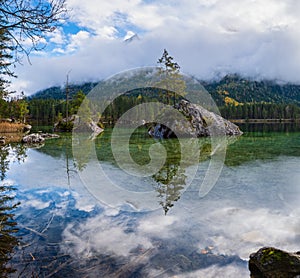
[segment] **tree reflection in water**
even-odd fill
[[[119,139],[119,143],[120,153],[127,151],[128,148],[132,159],[137,165],[146,166],[150,163],[151,159],[149,153],[150,147],[154,144],[158,143],[162,145],[167,155],[163,167],[155,173],[152,177],[154,181],[154,189],[157,193],[158,202],[163,209],[165,216],[168,212],[180,198],[187,186],[188,175],[186,171],[189,167],[197,168],[198,162],[207,160],[210,156],[212,152],[212,146],[210,138],[181,138],[180,140],[177,138],[157,140],[157,139],[150,138],[145,127],[141,127],[132,132],[128,147],[126,143],[122,144],[122,138]],[[97,145],[97,153],[99,161],[108,161],[117,166],[119,165],[114,161],[114,157],[111,151],[110,142],[110,135],[103,132],[102,136],[96,141]],[[90,149],[88,143],[80,142],[77,147],[85,146],[86,151]],[[195,150],[199,150],[199,155],[195,154]],[[82,159],[84,155],[80,156],[78,160]]]
[[[193,147],[190,148],[191,152],[185,155],[185,161],[183,161],[181,146],[179,140],[175,139],[162,140],[161,143],[165,148],[167,152],[167,158],[165,163],[163,167],[154,175],[153,174],[153,178],[157,183],[155,189],[158,193],[159,203],[162,207],[166,216],[170,209],[180,198],[187,186],[188,175],[186,172],[187,168],[192,166],[196,166],[195,163],[205,161],[209,159],[212,153],[212,145],[209,138],[200,138],[196,139],[186,139],[185,141],[181,141],[181,143],[191,146],[193,143]],[[198,149],[198,147],[200,151],[198,159],[194,160],[192,150]]]
[[[179,200],[185,185],[187,176],[185,174],[185,169],[180,168],[180,161],[181,157],[180,153],[180,143],[176,140],[170,139],[168,143],[162,142],[162,143],[166,149],[168,156],[165,164],[153,177],[157,184],[155,189],[158,193],[159,203],[162,207],[166,216],[170,208],[174,206],[174,202]]]
[[[0,146],[0,177],[1,181],[0,186],[0,271],[1,277],[6,277],[12,273],[16,270],[8,264],[11,259],[15,248],[18,244],[18,239],[15,234],[19,230],[16,228],[17,224],[14,219],[14,215],[13,211],[20,203],[14,203],[14,195],[12,194],[15,188],[5,183],[5,178],[11,162],[23,162],[26,157],[26,147],[21,144],[15,144],[13,145],[8,145]]]
[[[157,182],[155,189],[158,193],[159,203],[162,207],[166,216],[171,207],[173,207],[176,201],[178,201],[183,193],[187,185],[187,180],[188,176],[186,173],[187,168],[193,165],[195,162],[204,161],[208,159],[211,153],[211,145],[210,141],[205,138],[201,139],[186,139],[185,141],[181,141],[181,144],[185,144],[189,146],[193,143],[194,147],[189,149],[194,150],[199,147],[200,153],[199,158],[195,160],[191,158],[195,155],[193,153],[189,153],[185,155],[185,162],[182,155],[182,151],[180,143],[178,139],[173,139],[163,140],[160,142],[165,148],[167,153],[167,157],[166,161],[164,165],[157,173],[153,175],[153,179]]]
[[[166,215],[170,208],[174,206],[174,202],[179,201],[181,194],[181,192],[184,188],[186,176],[183,171],[178,165],[172,164],[167,163],[154,177],[158,183],[156,190],[158,193],[158,198],[160,198],[159,204],[163,207],[163,209]]]

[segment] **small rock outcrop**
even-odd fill
[[[5,145],[6,143],[6,137],[5,136],[1,136],[0,139],[0,145]]]
[[[251,278],[289,278],[300,277],[300,252],[292,253],[287,252],[282,250],[271,247],[263,247],[256,252],[250,255],[249,265],[249,269],[251,273]]]
[[[92,131],[92,135],[89,137],[93,140],[101,133],[104,131],[101,127],[100,127],[93,121],[92,121],[88,124],[89,127]]]
[[[28,125],[24,125],[23,132],[26,133],[30,131],[32,127],[31,125],[27,124]]]
[[[161,123],[157,123],[151,126],[149,130],[150,135],[155,138],[171,138],[177,136],[174,134],[185,137],[206,137],[217,134],[224,135],[237,136],[242,134],[238,126],[216,114],[207,110],[201,106],[192,103],[186,100],[182,100],[174,107],[185,117],[184,121],[180,116],[180,119],[174,119],[174,114],[168,116],[169,112],[163,112],[159,119]],[[163,122],[165,124],[160,124]]]
[[[57,131],[67,131],[71,132],[74,128],[78,130],[85,131],[92,131],[92,135],[91,136],[92,138],[96,138],[99,134],[103,132],[102,128],[98,126],[96,122],[92,120],[87,121],[89,122],[82,121],[78,115],[72,115],[68,118],[68,122],[66,118],[65,118],[60,121],[56,123],[55,122],[54,129]]]
[[[74,122],[76,119],[76,115],[72,115],[67,118],[64,118],[60,120],[54,124],[54,131],[59,132],[71,132],[74,126]]]
[[[22,142],[28,144],[42,144],[45,140],[46,139],[59,138],[59,135],[55,134],[47,133],[32,133],[34,134],[30,134],[23,137]]]

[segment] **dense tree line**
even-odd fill
[[[123,95],[117,98],[109,105],[107,107],[101,116],[101,121],[106,124],[114,124],[125,112],[134,107],[135,107],[140,104],[153,100],[148,97],[149,96],[144,96],[140,94],[136,96]],[[136,119],[132,119],[133,121],[137,121],[141,119],[145,119],[146,115],[149,111],[146,111],[137,107]],[[158,111],[150,111],[150,114],[151,113],[155,113]]]
[[[101,117],[102,122],[111,124],[116,122],[125,112],[134,107],[140,104],[151,102],[157,102],[172,106],[176,102],[177,104],[182,97],[174,92],[170,92],[164,89],[149,87],[147,88],[135,89],[125,94],[118,97],[109,105],[107,107]],[[155,110],[155,107],[149,105],[147,111],[140,109],[137,112],[137,117],[141,119],[147,119],[149,115],[157,115],[161,112]],[[133,119],[137,121],[139,119]]]
[[[46,98],[46,99],[33,98],[26,100],[23,95],[7,101],[0,99],[0,118],[13,118],[22,121],[27,118],[30,123],[40,125],[52,125],[66,116],[66,101],[61,99]],[[226,92],[222,105],[219,106],[221,114],[224,118],[231,119],[286,119],[293,120],[300,119],[300,108],[298,103],[269,103],[263,102],[241,103],[232,98]],[[155,101],[172,105],[174,96],[172,92],[156,88],[150,87],[133,90],[122,95],[117,98],[109,105],[106,108],[102,115],[98,115],[102,123],[110,125],[115,123],[125,112],[141,103],[151,102]],[[73,93],[70,98],[68,108],[68,115],[76,114],[87,92],[80,91]],[[139,118],[146,117],[145,111],[139,111]],[[159,111],[146,111],[153,114],[159,113]],[[178,102],[181,97],[177,95],[176,102]]]
[[[28,103],[29,112],[28,117],[29,122],[34,124],[41,125],[46,124],[44,125],[48,125],[51,124],[52,126],[59,117],[63,117],[64,114],[65,116],[66,107],[65,102],[60,100],[50,99],[33,99],[35,100],[30,100]]]
[[[28,108],[28,104],[25,98],[21,97],[16,97],[8,100],[0,99],[0,118],[9,118],[17,121],[24,122],[25,122],[29,111]]]
[[[50,99],[30,99],[28,102],[28,118],[29,122],[39,125],[43,124],[48,125],[48,124],[52,125],[56,122],[61,120],[64,117],[66,117],[66,100],[53,99],[49,98]],[[73,99],[69,101],[68,110],[68,115],[76,114],[85,96],[83,92],[79,91],[74,95]]]
[[[293,120],[300,119],[300,107],[295,104],[291,104],[261,103],[244,103],[246,104],[233,105],[231,104],[220,107],[220,112],[223,117],[229,119],[288,119]]]
[[[256,103],[249,103],[234,105],[230,104],[219,107],[222,116],[227,119],[277,119],[300,120],[300,107],[295,104]],[[27,113],[29,122],[36,124],[52,125],[61,119],[66,116],[66,102],[62,100],[48,99],[33,99],[28,102],[28,109]],[[123,95],[114,100],[111,104],[107,106],[103,113],[99,116],[102,123],[110,125],[115,123],[126,111],[140,104],[152,101],[159,101],[151,96],[141,94],[136,92],[130,95]],[[82,92],[78,92],[70,102],[69,107],[69,115],[76,114],[85,96]],[[6,111],[8,111],[7,116],[13,115],[9,111],[15,110],[14,117],[19,118],[22,112],[18,107],[18,102],[11,102],[12,107]],[[149,113],[154,115],[160,111],[141,111],[138,112],[141,119]],[[164,96],[164,101],[168,101],[172,95],[168,96]]]
[[[112,103],[107,106],[101,115],[98,115],[102,123],[109,124],[113,124],[128,110],[140,104],[155,101],[169,104],[173,103],[174,93],[168,93],[164,90],[155,88],[144,88],[140,89],[136,89],[129,92],[116,98]],[[48,99],[33,98],[28,100],[28,121],[35,124],[53,124],[66,116],[66,100],[48,98]],[[85,96],[84,92],[79,91],[69,100],[68,111],[68,115],[76,114]],[[141,117],[145,116],[145,113],[150,113],[154,114],[160,111],[144,111],[140,110],[139,116]],[[90,108],[98,104],[94,103],[89,104]],[[176,94],[176,102],[180,98]],[[97,110],[97,108],[93,110]]]

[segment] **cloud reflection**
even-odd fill
[[[119,256],[128,256],[131,250],[139,246],[147,249],[152,247],[150,240],[145,236],[127,228],[126,223],[119,223],[113,218],[107,217],[103,215],[97,215],[96,217],[88,219],[85,223],[78,224],[74,223],[68,225],[63,233],[64,241],[68,243],[63,248],[67,253],[82,257],[88,257],[98,253],[106,253],[110,254],[112,253]]]

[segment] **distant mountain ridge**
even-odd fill
[[[274,81],[270,80],[256,81],[243,78],[238,75],[234,74],[235,75],[227,75],[219,81],[209,82],[202,82],[202,84],[205,88],[212,96],[219,106],[223,102],[226,96],[231,98],[238,102],[243,103],[263,102],[272,103],[295,103],[300,104],[300,85],[287,83],[285,84],[278,84]]]
[[[65,99],[66,97],[66,87],[54,86],[43,90],[41,90],[27,98],[30,99],[58,99],[56,100]],[[96,86],[99,82],[84,82],[86,83],[78,84],[70,84],[68,88],[69,96],[70,100],[78,91],[82,91],[84,94],[88,94],[92,88]]]
[[[282,85],[278,84],[274,81],[269,80],[261,81],[256,81],[243,78],[238,75],[234,74],[232,75],[227,75],[218,81],[203,81],[201,83],[210,94],[219,106],[223,105],[228,98],[239,103],[268,102],[266,103],[295,103],[300,105],[300,85],[286,83]],[[40,91],[28,98],[30,99],[65,99],[66,95],[66,88],[55,86]],[[88,82],[81,84],[70,84],[69,89],[69,99],[79,91],[81,91],[85,94],[88,94],[92,88],[98,84],[98,82]]]

